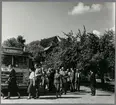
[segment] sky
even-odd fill
[[[109,2],[3,2],[2,5],[2,42],[10,38],[15,37],[15,39],[18,35],[22,35],[26,39],[26,43],[29,43],[33,41],[39,40],[57,35],[61,37],[64,37],[63,32],[68,33],[71,29],[74,33],[78,33],[78,29],[83,30],[83,25],[85,25],[87,32],[92,32],[98,34],[102,34],[105,30],[110,29],[114,29],[115,23],[114,3]]]

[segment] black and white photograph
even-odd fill
[[[115,104],[115,2],[81,2],[77,1],[69,2],[34,2],[30,2],[11,1],[7,2],[2,2],[2,25],[1,48],[1,103],[4,104],[56,104]]]

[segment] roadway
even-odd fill
[[[11,104],[15,103],[22,104],[30,103],[43,104],[41,103],[48,104],[55,103],[57,104],[66,103],[70,104],[68,103],[72,104],[71,103],[79,104],[77,103],[88,104],[114,104],[115,102],[115,96],[114,92],[109,92],[97,89],[96,94],[96,96],[91,96],[90,89],[90,88],[85,86],[81,86],[81,91],[79,92],[69,92],[65,95],[62,95],[62,97],[57,99],[56,100],[56,96],[53,94],[49,95],[51,94],[48,94],[40,96],[40,99],[27,99],[27,96],[21,96],[21,99],[17,99],[16,95],[15,97],[11,97],[11,99],[5,99],[1,98],[1,103],[11,103]]]

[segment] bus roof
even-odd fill
[[[10,47],[2,46],[3,49],[12,49],[24,51],[22,50],[24,49],[15,47]]]
[[[9,47],[2,47],[2,54],[7,55],[25,55],[23,56],[27,55],[26,56],[30,53],[28,52],[23,51],[23,49],[21,48]]]

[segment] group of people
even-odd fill
[[[57,99],[58,97],[59,96],[60,98],[63,93],[66,94],[67,92],[67,90],[73,91],[78,90],[79,92],[80,88],[80,72],[77,68],[76,73],[71,67],[70,71],[69,69],[65,70],[64,67],[61,67],[61,69],[52,70],[51,68],[48,68],[48,70],[46,70],[42,68],[37,64],[35,64],[34,67],[36,69],[30,69],[30,73],[31,71],[29,78],[30,82],[28,88],[29,97],[28,97],[29,99],[33,97],[34,98],[39,98],[40,94],[39,95],[40,86],[43,86],[44,90],[44,94],[46,88],[50,91],[52,91],[55,87],[56,95]]]
[[[77,68],[76,71],[76,73],[71,67],[70,71],[69,69],[65,70],[63,66],[62,68],[58,70],[58,68],[56,71],[54,77],[54,83],[56,90],[56,97],[58,97],[59,96],[60,98],[63,93],[66,94],[68,89],[69,90],[72,92],[72,91],[76,91],[76,90],[80,91],[80,72]]]
[[[58,69],[54,70],[50,68],[47,69],[47,70],[42,67],[41,67],[37,64],[36,64],[33,66],[35,67],[30,69],[29,81],[28,90],[27,88],[28,95],[28,99],[34,98],[35,99],[39,98],[40,96],[40,90],[41,86],[43,87],[44,91],[44,95],[46,92],[45,90],[48,89],[49,91],[53,91],[54,88],[56,93],[56,98],[61,97],[61,96],[64,92],[65,95],[69,89],[72,92],[76,91],[80,91],[80,86],[81,74],[80,70],[76,69],[75,70],[72,68],[68,69],[64,69],[64,67],[62,67]],[[15,90],[17,92],[18,96],[19,99],[20,97],[20,95],[17,84],[16,79],[15,71],[11,65],[10,66],[11,72],[9,76],[8,83],[8,97],[7,95],[6,99],[10,98],[10,92],[14,91]],[[91,72],[90,80],[91,86],[90,84],[91,88],[91,92],[92,94],[90,95],[95,95],[95,75],[91,70],[90,74]]]

